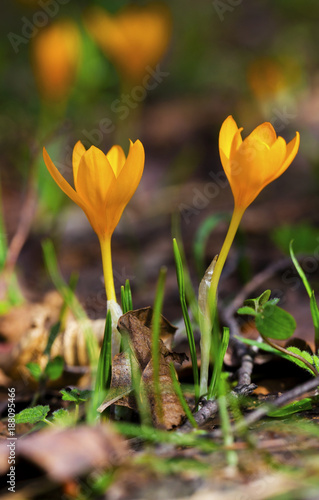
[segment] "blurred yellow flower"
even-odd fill
[[[223,167],[231,187],[235,203],[235,208],[239,208],[245,210],[257,196],[264,187],[277,178],[290,166],[298,151],[300,140],[299,132],[296,132],[295,138],[287,144],[282,137],[277,137],[276,133],[273,127],[270,123],[266,122],[260,125],[243,141],[241,135],[242,128],[238,129],[237,125],[232,116],[229,116],[222,125],[219,137],[219,148],[221,160]]]
[[[247,79],[249,86],[257,100],[261,101],[278,99],[282,95],[292,93],[294,88],[296,88],[301,82],[302,77],[301,72],[301,68],[297,59],[282,57],[281,58],[261,57],[252,61],[248,67],[247,72]]]
[[[171,35],[171,16],[167,5],[159,3],[151,3],[144,6],[129,5],[125,7],[115,15],[110,14],[102,8],[95,7],[88,11],[85,20],[88,30],[104,52],[116,66],[124,79],[137,83],[141,81],[147,70],[148,66],[155,66],[163,56],[168,46]]]
[[[74,147],[72,160],[73,166],[74,189],[63,177],[53,163],[44,147],[43,153],[44,161],[51,175],[60,188],[84,211],[91,225],[98,237],[101,245],[106,291],[108,300],[116,300],[114,288],[110,245],[111,237],[115,228],[119,221],[125,207],[133,195],[140,181],[143,172],[145,156],[142,143],[138,139],[135,143],[130,142],[130,147],[127,159],[121,147],[116,145],[112,147],[106,155],[99,149],[92,145],[87,151],[79,140]]]
[[[61,20],[55,22],[39,31],[32,41],[31,52],[32,63],[36,81],[40,93],[45,100],[56,102],[64,100],[68,95],[75,80],[80,60],[81,44],[80,34],[76,24],[68,20]]]

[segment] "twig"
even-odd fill
[[[216,414],[218,410],[218,400],[202,400],[202,408],[196,412],[193,416],[198,426],[199,427],[203,426],[206,422]],[[250,386],[245,385],[239,388],[231,393],[236,396],[241,395],[248,395],[256,388],[255,384],[248,385]],[[190,432],[193,428],[192,424],[187,420],[183,425],[183,426],[179,428],[179,432]]]
[[[31,164],[27,187],[26,194],[21,210],[18,225],[14,234],[8,247],[6,259],[3,267],[1,279],[2,283],[1,291],[1,295],[6,294],[8,283],[13,272],[22,249],[29,235],[36,210],[38,201],[37,198],[37,176],[38,174],[37,163],[41,149],[39,144],[34,144],[31,148]],[[59,131],[60,127],[52,131],[44,138],[44,142],[50,142]]]
[[[241,363],[240,367],[237,372],[238,382],[237,387],[247,386],[251,384],[251,377],[253,369],[254,363],[253,357],[249,353],[242,355]]]
[[[255,354],[253,349],[242,342],[236,337],[241,335],[239,327],[236,319],[228,314],[227,315],[223,314],[223,322],[229,327],[230,333],[230,339],[229,343],[232,350],[234,356],[239,365],[239,368],[237,372],[238,385],[236,386],[239,388],[246,385],[249,386],[251,383],[251,377],[253,369],[254,361],[254,356]]]
[[[37,196],[35,184],[35,176],[32,170],[28,183],[26,197],[23,204],[17,229],[9,245],[6,259],[4,267],[4,273],[8,276],[13,272],[18,258],[30,231],[30,230],[37,204]]]
[[[275,409],[280,408],[302,396],[306,393],[318,387],[319,385],[319,376],[318,376],[284,393],[276,399],[270,403],[264,404],[248,415],[245,419],[241,421],[237,424],[233,426],[233,432],[240,432],[246,429],[250,425],[260,420],[268,414],[271,410]],[[213,438],[219,438],[223,436],[220,429],[207,434]]]

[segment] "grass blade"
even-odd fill
[[[180,257],[181,258],[184,276],[185,295],[194,319],[198,324],[199,318],[198,306],[197,299],[197,295],[194,290],[188,269],[182,239],[180,227],[180,222],[177,215],[172,219],[172,233],[174,236],[174,238],[178,244]]]
[[[221,342],[219,346],[215,360],[214,366],[213,373],[210,384],[208,394],[208,400],[216,397],[219,391],[219,386],[221,379],[221,377],[223,362],[229,342],[230,333],[229,332],[229,328],[223,328],[223,334]]]
[[[186,300],[185,285],[183,268],[183,264],[176,239],[173,239],[173,246],[176,269],[177,280],[181,305],[185,327],[189,345],[192,365],[193,374],[195,390],[195,400],[197,405],[199,398],[199,378],[197,362],[197,358],[196,349],[193,330],[189,316],[188,311]]]
[[[125,314],[129,311],[126,299],[126,296],[124,287],[122,284],[121,289],[121,306],[123,313],[124,314]]]
[[[179,382],[176,375],[175,369],[173,363],[170,363],[170,372],[172,380],[174,390],[182,406],[189,421],[194,428],[198,427],[196,420],[195,420],[191,411],[188,404],[187,403],[182,392]]]
[[[153,307],[152,330],[152,359],[153,367],[154,387],[154,391],[155,401],[159,418],[160,421],[163,414],[161,395],[159,375],[160,371],[160,367],[159,363],[160,359],[159,354],[160,326],[160,322],[163,303],[164,296],[164,292],[167,269],[163,267],[160,271],[157,286],[155,299]]]
[[[106,391],[110,387],[112,366],[112,320],[110,311],[108,310],[106,320],[103,341],[98,362],[96,378],[95,383],[95,395],[100,401],[102,401]],[[97,406],[100,404],[98,402]]]
[[[310,309],[313,323],[314,327],[315,345],[315,350],[317,354],[319,350],[319,311],[317,303],[314,294],[314,292],[311,287],[304,272],[295,256],[292,245],[293,245],[293,239],[290,243],[289,248],[291,258],[296,269],[304,285],[310,299]]]
[[[131,290],[130,283],[128,279],[126,279],[124,288],[126,299],[128,310],[128,311],[132,311],[133,309],[133,303]]]

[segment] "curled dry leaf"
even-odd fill
[[[160,337],[163,342],[168,349],[171,349],[173,340],[177,327],[171,324],[165,317],[161,315],[160,322]],[[153,311],[152,307],[147,307],[128,312],[130,317],[133,317],[138,319],[140,323],[141,323],[148,328],[151,328],[152,324]]]
[[[128,447],[124,439],[109,425],[105,424],[97,427],[90,427],[82,425],[75,428],[59,429],[50,429],[39,433],[35,433],[16,441],[16,458],[22,457],[34,463],[43,469],[51,479],[59,483],[72,479],[92,470],[100,468],[106,470],[118,466],[124,462],[128,454]],[[8,450],[7,441],[0,446],[0,473],[5,474],[8,468]],[[1,459],[5,456],[6,460]]]
[[[133,394],[131,371],[131,365],[128,352],[122,352],[115,356],[112,361],[112,375],[111,386],[106,398],[97,410],[102,413],[106,408],[115,403],[120,406],[125,406],[135,410],[137,410],[137,406]]]
[[[62,298],[58,292],[54,291],[55,292],[50,292],[45,295],[42,303],[26,303],[16,307],[13,307],[7,314],[0,316],[0,337],[8,343],[15,343],[19,341],[32,326],[34,323],[45,322],[49,325],[57,321],[62,304]]]
[[[39,364],[43,370],[49,358],[43,354],[46,347],[52,326],[58,322],[62,304],[62,300],[58,292],[48,294],[43,303],[25,305],[12,309],[7,315],[0,318],[0,334],[8,342],[2,346],[11,346],[0,352],[0,366],[6,375],[17,381],[22,378],[26,382],[34,382],[26,366],[30,362]],[[74,377],[79,378],[86,372],[86,368],[89,364],[84,331],[69,313],[66,323],[65,330],[59,333],[52,346],[51,351],[52,358],[60,355],[64,359],[67,369],[71,374],[73,383],[75,382]],[[103,339],[105,323],[105,319],[89,320],[91,329],[101,345]],[[67,384],[70,383],[67,377],[62,383]]]
[[[133,392],[131,377],[131,361],[136,364],[137,371],[141,372],[140,397],[143,401],[147,397],[154,425],[158,427],[169,429],[179,425],[184,417],[184,411],[176,394],[173,387],[169,368],[170,362],[182,363],[187,358],[185,354],[181,354],[170,351],[161,339],[159,346],[159,381],[161,393],[161,409],[157,406],[154,391],[154,378],[151,349],[152,341],[152,332],[151,328],[152,318],[152,308],[145,308],[135,311],[131,311],[120,317],[118,324],[119,330],[128,337],[132,352],[131,356],[124,352],[114,357],[112,364],[112,373],[111,388],[105,400],[98,410],[102,411],[113,403],[123,406],[127,406],[132,409],[137,410],[137,406]],[[160,324],[162,336],[166,339],[173,335],[176,329],[162,315]]]
[[[151,413],[154,426],[160,428],[171,429],[180,425],[185,415],[185,413],[177,396],[173,388],[169,365],[169,358],[161,356],[160,359],[159,369],[160,395],[161,403],[159,406],[156,399],[153,387],[153,378],[154,374],[152,361],[149,362],[142,374],[142,380],[147,390],[147,394],[150,406]]]

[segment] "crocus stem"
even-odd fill
[[[212,338],[212,330],[216,316],[217,306],[217,292],[219,280],[228,254],[236,233],[245,209],[239,208],[235,206],[229,228],[213,272],[210,288],[208,293],[206,317],[206,321],[203,322],[203,328],[201,342],[201,366],[200,389],[200,394],[203,395],[207,393],[208,389],[208,381],[209,363]]]
[[[116,302],[116,297],[114,283],[112,263],[111,248],[111,237],[106,237],[104,238],[100,238],[100,242],[102,257],[103,268],[105,287],[106,292],[107,300],[112,300]]]

